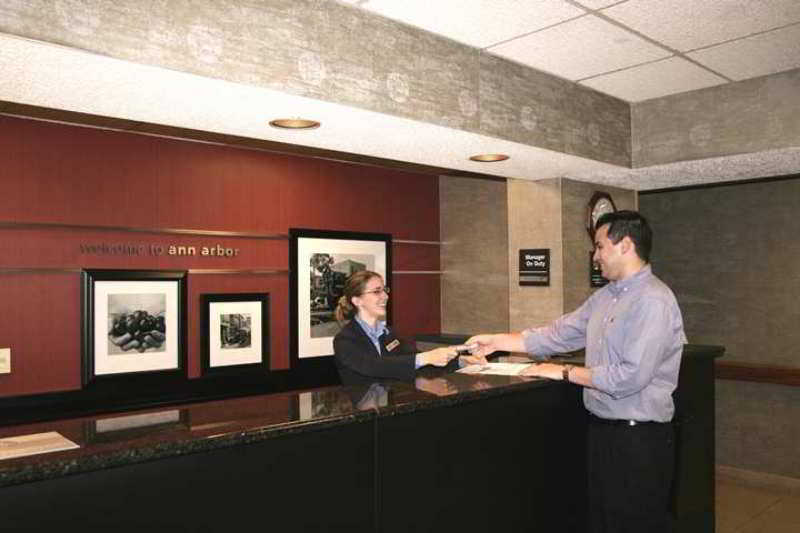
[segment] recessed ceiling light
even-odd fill
[[[494,162],[503,161],[509,159],[509,156],[505,154],[479,154],[470,157],[469,159],[473,161],[480,162]]]
[[[320,127],[320,122],[314,120],[297,118],[282,118],[270,121],[269,124],[273,127],[283,129],[314,129]]]

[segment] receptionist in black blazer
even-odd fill
[[[371,271],[359,271],[350,276],[345,283],[344,294],[340,299],[335,313],[336,319],[344,325],[333,341],[336,365],[343,384],[347,385],[369,383],[379,379],[413,380],[416,369],[426,365],[445,366],[457,355],[457,346],[442,347],[425,352],[417,353],[412,345],[396,337],[386,325],[385,320],[389,291],[380,275]]]

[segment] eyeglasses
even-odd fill
[[[390,292],[390,288],[388,287],[383,287],[381,288],[377,288],[372,290],[366,291],[363,292],[362,295],[369,294],[378,295],[383,292],[384,293],[389,294]]]

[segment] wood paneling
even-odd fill
[[[800,368],[786,367],[748,363],[726,362],[717,362],[715,366],[715,378],[720,379],[785,385],[799,387],[800,385]]]
[[[11,374],[0,375],[0,396],[14,396],[68,390],[80,388],[80,321],[79,295],[80,273],[49,274],[29,273],[2,275],[0,280],[0,347],[12,348]]]
[[[254,172],[243,173],[240,165],[241,151],[217,146],[175,141],[163,141],[158,145],[158,180],[157,197],[159,202],[164,204],[158,214],[158,227],[180,227],[235,231],[253,227],[252,205]]]
[[[0,124],[0,139],[19,137],[21,144],[18,174],[3,176],[3,181],[8,181],[19,189],[20,211],[17,221],[56,222],[80,224],[132,225],[156,222],[160,201],[157,188],[158,178],[156,171],[155,139],[91,129],[5,118]]]
[[[230,293],[269,293],[270,345],[270,369],[277,370],[289,368],[288,345],[288,292],[288,277],[284,275],[190,275],[188,289],[189,318],[188,322],[189,378],[195,378],[201,376],[201,336],[207,333],[200,331],[201,294]]]
[[[394,270],[419,270],[423,271],[434,270],[439,270],[440,264],[439,246],[426,244],[414,244],[394,243],[392,249],[392,256],[395,267]]]
[[[416,334],[440,332],[440,283],[438,275],[424,275],[393,275],[391,297],[393,301],[393,328],[399,336],[409,338]]]
[[[438,180],[435,176],[355,164],[35,121],[4,116],[0,118],[0,138],[4,159],[0,169],[0,222],[66,224],[142,228],[173,228],[285,235],[293,227],[392,233],[395,239],[439,241]],[[189,274],[188,288],[188,377],[200,377],[200,295],[205,293],[270,292],[271,368],[278,371],[289,367],[288,294],[288,239],[159,234],[68,228],[0,228],[0,268],[77,269],[81,268],[278,270],[273,274]],[[0,273],[0,347],[12,347],[12,375],[0,375],[0,397],[80,389],[80,276],[76,273],[21,273]],[[394,326],[403,335],[440,331],[439,277],[435,275],[398,275],[394,280]],[[439,270],[439,246],[420,244],[396,244],[393,249],[395,270]],[[142,254],[119,254],[89,251],[85,247],[119,244],[141,247]],[[202,256],[201,247],[238,248],[236,257]],[[195,246],[197,255],[168,255],[169,245]],[[152,245],[165,247],[162,255],[152,254]]]

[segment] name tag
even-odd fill
[[[396,339],[386,345],[386,349],[387,351],[391,351],[395,348],[400,345],[400,344],[399,340]]]

